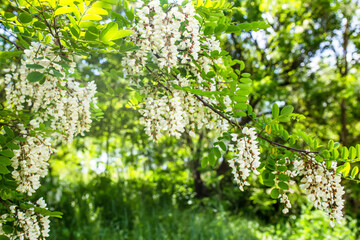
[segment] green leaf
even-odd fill
[[[89,14],[105,15],[106,15],[110,14],[104,9],[97,7],[93,7],[89,9],[88,9],[86,13]]]
[[[69,27],[70,29],[71,34],[76,38],[79,38],[80,34],[80,30],[79,32],[78,29],[74,27]]]
[[[214,28],[210,26],[206,26],[208,27],[205,27],[203,34],[204,32],[204,35],[210,35],[214,33]]]
[[[7,166],[11,165],[11,161],[8,157],[0,156],[0,164],[6,166]]]
[[[287,167],[285,166],[278,166],[277,169],[278,171],[283,172],[287,170]]]
[[[10,142],[10,144],[9,142],[6,146],[11,149],[15,150],[19,150],[20,148],[20,146],[16,144]]]
[[[117,4],[119,0],[101,0],[99,1],[111,4]]]
[[[9,172],[9,171],[6,166],[0,164],[0,173],[3,174],[8,174]]]
[[[271,172],[268,170],[264,170],[261,175],[264,181],[267,180],[273,180],[275,177],[275,175]]]
[[[217,158],[217,159],[221,158],[221,154],[220,150],[216,147],[213,147],[212,149],[214,153]]]
[[[317,162],[323,162],[324,160],[322,157],[318,156],[315,157],[315,158]]]
[[[100,40],[106,42],[107,42],[121,38],[128,36],[133,33],[132,32],[131,30],[118,30],[118,24],[114,22],[109,22],[106,27],[101,31],[100,36]]]
[[[285,106],[281,111],[281,115],[285,115],[286,116],[290,115],[293,111],[294,110],[293,106],[289,105]]]
[[[103,8],[111,10],[112,9],[112,5],[108,3],[102,2],[95,2],[92,6],[94,7]]]
[[[349,158],[352,160],[356,158],[357,154],[355,147],[351,146],[349,150]]]
[[[351,167],[349,162],[346,162],[342,165],[337,167],[336,172],[338,173],[342,173],[345,177],[349,174],[350,170]]]
[[[27,80],[30,82],[36,82],[40,81],[45,78],[44,74],[40,73],[41,72],[33,71],[35,72],[30,72],[27,77]]]
[[[82,19],[84,21],[88,20],[89,21],[101,21],[102,19],[103,18],[99,15],[95,14],[89,14],[85,15]]]
[[[270,194],[271,198],[276,199],[279,197],[279,189],[275,188],[273,189],[272,190]]]
[[[215,165],[216,160],[212,151],[210,151],[209,156],[208,155],[210,165],[213,166]]]
[[[215,27],[214,32],[216,34],[218,34],[223,32],[227,29],[226,28],[224,24],[219,24],[219,25]]]
[[[201,161],[201,167],[204,168],[207,166],[209,159],[208,161],[208,157],[203,157]]]
[[[323,152],[322,150],[322,156],[327,159],[331,158],[330,157],[330,152],[328,150],[324,150]]]
[[[269,180],[264,180],[264,185],[269,187],[273,187],[275,185],[275,181],[272,179],[267,179]]]
[[[44,23],[40,21],[36,21],[34,24],[34,26],[43,30],[47,28],[47,27]]]
[[[16,15],[12,14],[14,13],[9,12],[5,12],[4,15],[5,18],[11,21],[15,20],[16,19]]]
[[[26,139],[21,137],[15,137],[14,140],[23,142],[27,140]]]
[[[241,78],[240,77],[240,82],[247,84],[251,84],[252,82],[253,81],[249,78],[243,78],[245,77]]]
[[[62,217],[63,213],[58,211],[52,211],[54,212],[50,212],[49,214],[46,214],[51,217],[63,218]]]
[[[276,119],[279,115],[279,108],[277,104],[275,102],[272,106],[272,115],[273,119]]]
[[[344,146],[341,151],[341,157],[344,159],[348,159],[349,153],[348,148],[345,146]]]
[[[218,144],[223,151],[226,151],[226,146],[223,142],[219,141],[221,142],[218,142]]]
[[[85,34],[85,39],[90,41],[95,40],[97,40],[99,37],[99,32],[97,28],[95,27],[91,27],[93,26],[89,27]]]
[[[55,11],[54,16],[55,14],[55,16],[69,13],[73,12],[74,8],[72,7],[64,6],[59,8]]]
[[[331,151],[332,157],[334,160],[338,159],[339,155],[339,151],[336,149],[334,149]]]
[[[4,235],[0,235],[0,240],[10,240],[10,238]]]
[[[283,182],[279,182],[278,185],[281,189],[288,190],[289,189],[289,185],[287,183]]]
[[[130,30],[119,30],[115,35],[112,40],[114,40],[126,37],[132,34],[134,32]]]
[[[2,225],[2,230],[5,232],[3,233],[10,234],[13,232],[14,228],[12,226],[8,225]]]
[[[289,122],[290,121],[290,117],[288,116],[282,115],[278,118],[279,122]]]
[[[38,64],[26,64],[26,67],[32,69],[43,69],[44,67]]]
[[[355,178],[359,171],[359,170],[358,166],[356,166],[352,169],[351,173],[351,177],[354,178]]]
[[[360,157],[360,144],[358,144],[355,146],[356,150],[356,154],[359,159]]]
[[[19,22],[20,22],[24,24],[30,23],[33,19],[32,15],[26,12],[22,12],[19,16]]]
[[[245,63],[242,61],[240,61],[240,71],[243,71],[245,68]]]
[[[52,68],[49,70],[49,74],[51,74],[53,76],[62,78],[63,76],[64,78],[64,75],[54,68]]]
[[[134,12],[132,8],[130,10],[126,10],[125,13],[127,17],[130,21],[133,21],[134,19]]]
[[[279,180],[285,181],[289,181],[290,179],[291,178],[287,175],[285,174],[281,174],[278,176]]]
[[[3,126],[4,129],[8,137],[9,136],[12,140],[15,136],[12,130],[7,126]]]
[[[11,158],[15,156],[13,152],[11,150],[5,149],[7,150],[0,151],[0,155]]]

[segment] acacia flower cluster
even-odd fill
[[[24,139],[17,142],[20,148],[13,151],[15,155],[11,160],[12,176],[18,185],[17,191],[31,195],[40,187],[40,179],[48,174],[48,161],[53,150],[52,144],[63,141],[71,142],[75,136],[89,130],[91,122],[91,114],[90,109],[92,103],[96,108],[96,87],[94,82],[82,84],[74,75],[76,65],[71,55],[64,50],[60,52],[54,52],[49,45],[33,42],[29,48],[24,51],[24,57],[19,65],[12,65],[5,76],[5,88],[7,107],[20,116],[24,112],[30,112],[31,119],[15,126],[20,137]],[[11,234],[5,233],[1,227],[0,233],[5,235],[12,239],[39,239],[48,237],[49,227],[49,217],[41,214],[36,209],[13,205],[9,210],[9,214],[1,215],[1,226],[7,225],[7,220],[15,227]],[[46,208],[45,202],[41,199],[33,206],[41,208]],[[15,219],[12,224],[9,219]]]
[[[330,224],[333,227],[337,221],[339,224],[343,217],[342,211],[344,206],[344,202],[343,197],[344,193],[344,188],[341,184],[341,177],[336,174],[336,162],[333,163],[330,169],[327,169],[325,163],[318,163],[313,157],[303,162],[301,175],[303,175],[300,187],[305,190],[305,193],[310,201],[313,202],[315,207],[325,212],[329,215],[331,221]]]
[[[229,149],[233,154],[234,158],[229,160],[228,161],[231,168],[234,179],[239,186],[240,190],[244,192],[244,186],[249,185],[250,184],[246,181],[250,174],[252,172],[257,175],[260,173],[256,170],[260,165],[260,153],[257,138],[257,134],[254,128],[250,128],[244,127],[242,130],[242,135],[235,133],[232,134],[232,142],[229,147]]]
[[[33,42],[29,49],[24,50],[25,58],[21,60],[21,64],[10,68],[5,76],[6,92],[6,97],[9,108],[13,108],[18,115],[24,111],[30,111],[32,114],[32,119],[28,125],[19,124],[17,127],[22,137],[26,139],[26,142],[20,144],[20,150],[14,151],[15,155],[12,159],[12,166],[14,169],[12,175],[19,185],[17,190],[31,195],[40,185],[40,177],[44,177],[47,173],[48,161],[52,152],[51,142],[64,141],[71,142],[74,136],[90,129],[91,120],[90,103],[96,104],[96,99],[94,96],[96,92],[96,87],[93,81],[84,86],[72,76],[76,65],[72,60],[72,56],[60,57],[59,53],[53,52],[49,46],[39,43]],[[44,124],[48,125],[52,131],[49,138],[44,138],[41,133],[40,126]]]
[[[285,158],[284,166],[292,165],[293,169],[287,169],[283,174],[288,176],[292,179],[296,177],[301,177],[300,186],[304,191],[306,196],[314,205],[318,209],[323,211],[329,215],[330,219],[330,225],[333,227],[337,221],[339,224],[343,217],[342,211],[344,206],[344,201],[342,198],[344,194],[344,188],[341,184],[341,177],[336,174],[336,162],[333,162],[330,169],[327,168],[325,163],[320,163],[315,160],[314,156],[299,156],[298,158],[291,161],[289,158]],[[287,214],[291,205],[290,201],[288,198],[287,193],[294,193],[293,189],[289,188],[288,190],[283,190],[283,194],[279,194],[280,202],[284,204],[283,214]],[[287,181],[290,186],[296,184],[294,180]],[[274,170],[273,174],[278,174],[278,172]]]
[[[16,190],[31,195],[40,187],[40,178],[46,176],[48,172],[48,161],[53,150],[50,142],[50,138],[45,138],[40,135],[34,136],[27,136],[26,142],[22,144],[19,150],[14,150],[15,155],[12,159],[12,166],[14,169],[12,173],[12,176],[19,184]],[[22,124],[19,124],[19,128],[21,129],[21,133],[25,135],[28,133]]]
[[[49,236],[50,226],[49,216],[45,216],[39,213],[37,213],[33,207],[26,209],[20,207],[16,205],[11,205],[9,214],[3,214],[0,218],[0,235],[6,236],[11,240],[25,239],[34,240],[43,239]],[[5,233],[4,228],[7,221],[6,219],[14,219],[13,226],[13,233]],[[31,202],[27,203],[37,207],[47,209],[45,201],[41,197],[34,205]]]
[[[85,87],[72,76],[76,65],[73,61],[71,55],[61,58],[59,53],[53,52],[49,46],[37,42],[33,42],[29,49],[24,50],[25,58],[18,67],[14,65],[5,76],[6,92],[7,101],[9,106],[14,106],[15,110],[19,113],[24,110],[29,110],[35,115],[30,123],[33,128],[38,128],[40,124],[47,122],[52,130],[56,130],[52,135],[52,139],[71,142],[74,136],[89,130],[91,122],[90,101],[96,105],[96,99],[94,96],[96,92],[96,87],[94,82],[87,83]],[[37,81],[34,82],[29,79],[29,73],[33,76],[39,76]]]
[[[222,62],[221,58],[213,59],[209,57],[212,51],[221,51],[220,42],[213,37],[203,36],[193,4],[189,3],[182,7],[174,5],[164,12],[159,0],[154,0],[147,3],[140,1],[136,13],[138,21],[133,29],[134,33],[130,39],[141,49],[130,53],[123,59],[122,64],[126,69],[127,74],[131,77],[131,82],[139,87],[145,97],[141,106],[142,118],[141,122],[145,125],[147,134],[153,139],[157,140],[163,134],[167,134],[180,137],[187,126],[191,135],[194,135],[195,129],[205,126],[209,129],[218,129],[222,131],[228,129],[228,122],[211,111],[205,109],[195,96],[173,87],[175,85],[182,87],[195,87],[200,90],[209,92],[223,89],[223,80],[216,76],[212,77],[213,82],[208,82],[201,76],[201,72],[208,73],[211,68],[210,64]],[[172,68],[183,69],[186,74],[174,74]],[[219,104],[216,99],[204,97],[209,104]],[[152,79],[144,79],[145,73],[151,74]],[[156,64],[156,69],[151,70],[148,66]],[[225,105],[229,107],[231,101],[224,101]],[[196,85],[189,79],[196,79]]]

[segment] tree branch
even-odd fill
[[[161,86],[172,94],[173,94],[171,90],[163,84],[156,78],[155,79],[160,85]],[[145,68],[155,77],[156,77],[154,72],[147,66],[145,64]]]
[[[305,154],[317,154],[320,152],[316,151],[310,151],[299,149],[294,148],[280,144],[276,142],[270,140],[264,137],[259,133],[258,132],[257,136],[262,139],[270,143],[270,144],[278,146],[289,150],[292,151]]]
[[[224,119],[227,120],[230,124],[240,128],[240,129],[243,128],[234,121],[230,119],[223,114],[208,103],[199,96],[195,94],[194,95],[197,99],[203,103],[203,105],[209,108],[214,112],[220,116]]]
[[[0,37],[4,39],[6,41],[14,45],[14,47],[15,45],[17,49],[22,49],[22,50],[26,49],[22,47],[16,43],[10,40],[4,36],[2,35],[0,35]]]
[[[203,105],[209,108],[214,112],[224,119],[226,120],[232,125],[239,128],[240,129],[242,129],[242,126],[237,123],[236,121],[232,120],[216,109],[198,95],[194,94],[194,95],[199,101],[203,103]],[[316,154],[320,153],[317,151],[313,151],[315,152],[299,149],[298,149],[286,146],[268,139],[262,136],[261,137],[261,132],[257,134],[258,137],[268,142],[273,145],[274,145],[287,149],[291,151],[300,153],[305,154]],[[168,91],[172,93],[170,89],[165,86],[157,79],[156,80],[157,82]],[[151,73],[154,75],[153,71],[151,71],[145,64],[146,69]],[[171,74],[174,78],[178,80],[177,76],[172,73]]]

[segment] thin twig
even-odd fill
[[[8,42],[14,45],[15,47],[16,45],[16,48],[24,50],[25,48],[22,47],[16,43],[10,40],[2,35],[0,35],[0,37],[7,41]]]
[[[273,145],[274,145],[287,149],[291,151],[307,154],[317,154],[320,152],[316,151],[310,151],[299,149],[294,148],[280,144],[276,142],[270,140],[264,137],[259,133],[259,134],[257,134],[258,137],[268,142]]]
[[[164,88],[172,94],[170,95],[173,95],[172,91],[158,80],[157,78],[154,79]],[[153,77],[156,77],[155,73],[147,66],[145,64],[145,68],[153,75],[155,76]]]
[[[258,136],[258,137],[268,142],[273,145],[274,145],[287,149],[291,151],[300,153],[305,154],[317,154],[320,152],[316,151],[309,151],[295,148],[289,147],[273,141],[264,137],[261,135],[262,131],[256,135]],[[203,105],[209,108],[214,112],[220,116],[224,119],[228,121],[231,125],[238,127],[240,129],[242,129],[242,126],[241,126],[236,122],[227,117],[222,113],[216,109],[198,95],[194,94],[194,95],[199,101],[203,103]],[[160,83],[158,79],[155,80],[163,87],[167,90],[172,93],[171,90],[166,87],[161,83]],[[154,75],[154,74],[145,64],[146,69],[151,73]],[[171,73],[171,74],[175,79],[179,80],[175,74]]]
[[[3,126],[10,126],[8,123],[0,122],[0,127]]]
[[[224,119],[228,121],[230,124],[240,128],[242,127],[239,125],[234,121],[230,119],[223,114],[208,103],[199,96],[195,94],[194,95],[197,99],[203,103],[203,105],[209,108],[214,112],[220,116]]]

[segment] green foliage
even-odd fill
[[[222,172],[221,168],[231,156],[225,143],[230,140],[230,133],[236,132],[236,127],[250,123],[258,128],[263,157],[259,182],[271,189],[270,197],[275,199],[288,188],[290,177],[284,173],[293,166],[283,158],[294,158],[292,149],[307,149],[301,152],[318,154],[315,158],[318,163],[326,162],[328,169],[333,161],[338,162],[337,172],[347,179],[358,181],[358,162],[360,158],[360,145],[350,146],[358,138],[347,129],[360,117],[357,109],[350,113],[346,105],[355,108],[358,97],[351,89],[359,87],[356,81],[358,73],[354,65],[348,68],[346,60],[337,55],[335,68],[322,61],[320,73],[310,71],[311,56],[331,48],[328,42],[335,33],[343,29],[340,23],[351,17],[346,13],[335,15],[337,11],[342,12],[345,5],[325,1],[324,8],[318,8],[317,3],[296,1],[288,8],[282,9],[283,1],[276,1],[271,9],[267,2],[235,1],[235,7],[225,1],[196,1],[195,5],[204,35],[214,35],[221,39],[228,51],[214,51],[203,54],[212,59],[223,58],[224,64],[213,64],[208,72],[198,71],[207,84],[212,83],[213,76],[220,76],[227,80],[226,87],[211,92],[198,89],[195,83],[192,87],[172,86],[190,94],[218,100],[219,104],[211,107],[233,120],[235,126],[214,142],[214,133],[206,133],[197,138],[186,136],[177,145],[173,139],[164,137],[158,145],[146,141],[143,129],[139,129],[137,113],[131,112],[131,108],[136,110],[143,98],[137,89],[129,89],[120,65],[121,54],[138,49],[135,45],[124,40],[132,34],[130,27],[135,18],[134,11],[125,0],[119,8],[117,0],[85,1],[62,0],[8,2],[10,7],[1,12],[1,22],[16,38],[9,49],[3,48],[0,54],[0,63],[19,62],[22,51],[35,41],[50,43],[51,35],[56,41],[52,47],[62,56],[68,48],[82,56],[82,73],[74,76],[87,80],[96,80],[99,87],[99,108],[91,106],[93,119],[103,121],[95,123],[91,133],[98,146],[93,152],[106,153],[106,174],[118,168],[109,166],[112,158],[122,158],[126,165],[141,165],[155,171],[173,164],[179,173],[187,166],[190,170],[185,173],[192,175],[195,183],[182,182],[179,188],[190,189],[188,185],[197,184],[220,188],[230,182],[229,176]],[[221,205],[233,210],[239,208],[235,203],[240,195],[231,191],[232,197],[223,199],[224,191],[191,189],[192,193],[184,196],[182,191],[172,189],[171,181],[155,174],[153,183],[156,187],[146,185],[147,179],[125,180],[114,183],[108,178],[95,178],[89,184],[78,183],[73,190],[65,190],[60,201],[52,199],[55,209],[65,209],[64,222],[55,220],[58,227],[53,235],[55,239],[111,239],[128,238],[169,239],[254,238],[262,234],[262,230],[249,228],[243,221],[222,211],[213,218],[210,212],[196,205],[189,207],[189,201],[196,201],[191,194],[216,196]],[[1,197],[4,201],[11,199],[22,200],[15,192],[16,184],[11,177],[12,168],[10,159],[21,144],[22,139],[16,139],[17,134],[5,125],[1,125],[3,130],[0,136],[0,173]],[[295,225],[299,234],[293,236],[326,238],[318,231],[325,221],[310,226],[300,219]],[[35,71],[43,66],[27,63],[26,68],[35,69],[26,78],[31,82],[44,83],[47,74],[62,76],[61,72],[48,68],[45,74]],[[16,116],[0,109],[3,123],[29,122],[31,117],[25,108],[23,115]],[[259,46],[258,39],[253,39],[253,32],[260,30],[266,33],[265,49]],[[160,86],[148,72],[144,77],[143,85]],[[62,213],[36,208],[37,213],[62,218]],[[260,208],[267,208],[276,201],[269,199],[263,202],[253,195],[252,200],[261,202]],[[261,17],[271,14],[277,19],[271,27]],[[186,72],[180,67],[163,74],[168,77]],[[332,235],[351,238],[347,228],[343,232],[334,230]],[[232,111],[226,112],[224,100],[228,96],[232,101]],[[309,22],[300,33],[294,30],[293,25]],[[78,140],[78,149],[86,148],[83,140]],[[290,231],[285,231],[279,235],[291,237]],[[150,71],[159,67],[155,64],[149,65]],[[50,131],[44,123],[40,130]],[[210,173],[208,169],[216,169],[216,176]],[[14,14],[12,9],[21,9],[21,13]],[[285,101],[285,106],[280,110],[280,101]],[[354,47],[358,48],[357,41],[353,40]],[[247,65],[237,58],[246,59]],[[24,209],[32,207],[22,203]],[[207,179],[202,182],[201,173]],[[193,61],[200,70],[199,62]],[[95,75],[93,69],[98,70],[99,74]],[[65,162],[67,153],[62,154]],[[336,143],[329,138],[338,139]],[[54,190],[54,184],[48,188]]]

